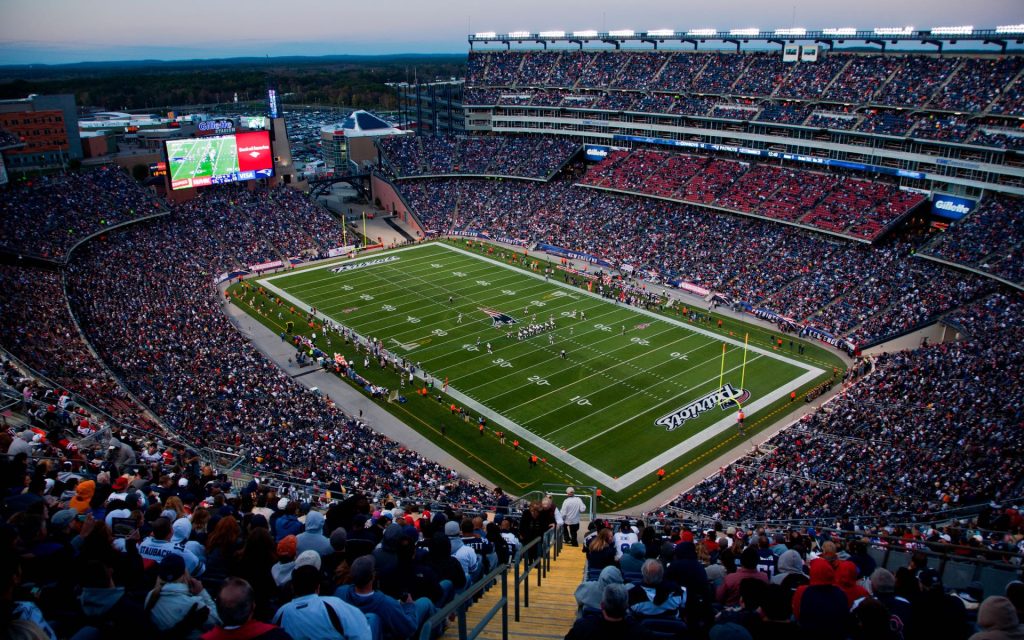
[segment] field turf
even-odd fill
[[[838,360],[817,346],[801,357],[769,348],[764,331],[752,333],[749,347],[744,347],[745,326],[734,322],[730,331],[684,322],[680,317],[631,307],[564,282],[562,270],[549,280],[540,273],[509,264],[509,254],[484,255],[442,243],[430,243],[321,267],[259,278],[255,282],[302,311],[310,308],[365,337],[382,340],[387,351],[412,363],[439,391],[447,380],[447,395],[474,418],[462,429],[476,433],[476,416],[486,416],[488,434],[504,429],[507,448],[514,439],[522,441],[519,456],[530,450],[571,471],[570,480],[589,482],[616,494],[648,483],[659,468],[677,469],[679,463],[727,439],[737,445],[736,405],[723,406],[713,394],[725,386],[750,393],[741,400],[747,426],[760,424],[786,404],[791,391],[800,391],[829,376]],[[521,328],[553,320],[555,328],[521,340],[514,336]],[[517,461],[511,473],[520,487],[529,484],[529,467]],[[434,402],[417,397],[406,387],[409,415],[437,413],[417,411],[415,403]],[[355,368],[371,378],[360,357],[355,357]],[[317,345],[330,352],[321,338]]]

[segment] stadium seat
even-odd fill
[[[895,573],[899,568],[908,566],[910,561],[911,553],[903,551],[891,550],[885,564],[885,568]]]
[[[953,561],[949,561],[943,566],[942,577],[943,586],[947,589],[960,589],[968,586],[974,579],[976,569],[976,565],[970,563]]]
[[[640,625],[653,633],[654,637],[659,638],[681,640],[691,637],[687,624],[680,620],[649,618],[641,621]]]
[[[1003,595],[1007,584],[1019,578],[1020,573],[1018,569],[1009,569],[993,566],[985,566],[981,570],[979,579],[984,589],[985,598],[996,595]]]

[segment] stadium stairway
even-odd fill
[[[510,571],[508,595],[509,638],[519,640],[529,638],[536,638],[548,640],[562,639],[575,622],[576,606],[574,593],[584,576],[585,556],[578,547],[565,546],[557,558],[551,562],[550,569],[539,588],[536,582],[536,576],[530,572],[529,608],[521,605],[519,622],[515,622],[513,604],[514,582]],[[499,584],[488,590],[486,594],[467,611],[467,628],[472,629],[486,613],[501,597],[501,589]],[[502,640],[500,615],[494,618],[478,637],[487,640]],[[458,638],[458,626],[453,624],[442,637],[446,639]]]

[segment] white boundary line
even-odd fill
[[[610,489],[619,491],[646,477],[653,477],[654,471],[731,428],[735,428],[735,417],[732,412],[722,419],[619,477],[613,477],[562,449],[503,415],[481,404],[449,385],[446,394],[494,422],[506,425],[509,430],[546,453],[581,471]],[[757,347],[747,346],[749,350],[803,369],[805,373],[789,383],[789,388],[780,387],[744,407],[749,416],[759,410],[788,395],[790,388],[794,389],[810,382],[826,371]],[[676,319],[660,315],[639,307],[630,307],[630,310],[708,337],[742,347],[744,342],[715,334],[699,327],[690,326]],[[540,280],[544,277],[465,250],[442,243],[434,245]],[[256,280],[262,285],[308,312],[311,307],[269,282],[293,274],[286,272]],[[549,283],[601,301],[608,302],[599,295],[552,279]],[[364,257],[332,264],[325,268],[371,259]],[[421,248],[426,245],[415,245],[394,250],[388,253],[402,252]],[[417,377],[424,378],[424,372],[417,371]]]

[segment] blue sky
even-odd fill
[[[178,59],[251,55],[301,55],[466,52],[466,33],[484,31],[609,29],[712,28],[844,27],[973,25],[979,27],[1024,23],[1024,0],[713,0],[701,3],[690,0],[518,0],[507,2],[462,0],[436,1],[399,0],[383,3],[342,0],[247,0],[171,0],[163,2],[132,0],[0,0],[0,64],[80,62],[89,60]]]

